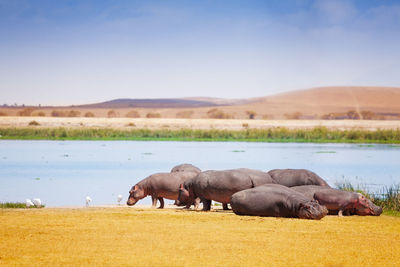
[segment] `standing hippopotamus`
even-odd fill
[[[307,197],[313,198],[321,204],[326,206],[330,214],[337,214],[342,217],[343,212],[347,215],[357,214],[358,215],[372,215],[379,216],[382,212],[382,208],[374,204],[368,199],[360,193],[352,192],[345,191],[331,188],[325,186],[306,185],[300,186],[291,187],[291,189],[303,194]]]
[[[164,208],[164,202],[163,198],[175,200],[178,199],[179,185],[183,183],[187,180],[197,175],[197,172],[188,172],[184,172],[162,173],[153,174],[134,185],[129,192],[129,197],[127,203],[130,206],[135,205],[137,201],[149,195],[152,197],[152,206],[156,208],[157,198],[160,202],[160,208]]]
[[[308,170],[302,169],[275,169],[268,172],[275,181],[279,184],[289,187],[305,185],[312,185],[329,186],[328,183],[315,173]]]
[[[350,215],[354,214],[364,216],[368,215],[379,216],[382,212],[382,208],[374,204],[368,199],[360,193],[352,192],[345,191],[331,188],[318,190],[314,194],[314,199],[318,201],[321,205],[325,205],[329,211],[329,214],[337,214],[342,217],[343,213]]]
[[[191,164],[190,164],[184,163],[186,164],[181,164],[176,166],[171,169],[171,173],[176,172],[184,172],[182,171],[189,172],[193,172],[197,174],[201,172],[201,170],[197,167]],[[185,206],[182,204],[178,204],[177,200],[175,200],[174,205],[181,206]]]
[[[203,210],[206,211],[210,210],[212,200],[223,203],[223,208],[228,209],[227,205],[230,201],[231,196],[235,193],[242,190],[255,187],[267,183],[276,183],[267,173],[261,171],[242,168],[243,169],[238,169],[219,171],[207,171],[203,172],[181,184],[179,189],[178,204],[190,205],[191,203],[195,203],[195,210],[198,206],[198,202],[197,198],[203,202]]]
[[[320,219],[327,215],[328,211],[325,207],[320,205],[315,201],[293,190],[288,187],[277,184],[266,184],[261,186],[241,191],[232,195],[231,204],[233,210],[235,214],[240,215],[262,216],[273,217],[286,217],[306,219]]]
[[[192,172],[199,173],[202,171],[199,168],[191,164],[188,164],[184,163],[186,164],[181,164],[176,166],[172,168],[171,173],[174,172],[190,171]]]

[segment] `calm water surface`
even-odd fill
[[[400,183],[400,146],[392,145],[326,144],[271,143],[213,142],[99,141],[15,141],[1,140],[0,145],[0,202],[11,201],[24,202],[26,198],[40,198],[47,206],[84,205],[86,196],[91,196],[93,205],[116,204],[116,195],[123,194],[125,203],[132,185],[151,174],[158,172],[169,172],[173,166],[183,163],[192,163],[203,170],[214,169],[218,170],[245,167],[268,171],[275,168],[304,168],[312,170],[327,180],[330,185],[340,182],[349,181],[356,185],[360,184],[374,192],[382,187]],[[138,203],[147,204],[151,202],[149,197]]]

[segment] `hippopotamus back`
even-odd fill
[[[327,182],[315,173],[308,170],[302,169],[275,169],[268,172],[275,181],[279,184],[289,187],[305,185],[310,185],[329,186]]]
[[[303,186],[299,186],[289,187],[292,189],[304,195],[309,198],[313,198],[315,193],[316,192],[324,189],[328,189],[331,188],[327,186],[311,185],[301,185]]]
[[[181,164],[176,166],[171,169],[171,173],[174,172],[183,172],[183,171],[187,172],[191,172],[200,173],[201,171],[198,167],[194,166],[195,165],[184,163],[186,164]]]
[[[285,186],[274,184],[266,184],[261,186],[241,191],[232,195],[231,204],[233,210],[235,214],[240,215],[262,216],[273,217],[291,217],[309,219],[320,219],[326,215],[327,211],[325,207],[320,205],[315,201]]]

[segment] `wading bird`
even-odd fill
[[[26,203],[25,201],[26,205],[27,208],[28,206],[28,208],[34,205],[34,204],[30,199],[26,199]]]
[[[86,205],[88,208],[89,204],[92,200],[88,195],[86,198]]]
[[[33,204],[37,207],[41,207],[41,200],[38,198],[36,198],[32,200]]]
[[[123,198],[121,194],[120,193],[117,197],[118,204],[121,205],[120,203]]]

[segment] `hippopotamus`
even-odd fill
[[[329,186],[328,183],[315,173],[308,170],[302,169],[275,169],[268,172],[275,181],[279,184],[289,187],[305,185],[312,185]]]
[[[191,171],[191,172],[200,173],[201,171],[198,167],[194,166],[195,165],[184,163],[186,164],[181,164],[176,166],[171,169],[171,173],[174,172]]]
[[[212,200],[222,203],[225,210],[228,209],[228,204],[232,195],[237,192],[242,190],[251,188],[268,183],[275,183],[268,173],[256,170],[243,168],[239,169],[217,171],[213,170],[202,172],[193,178],[188,180],[179,186],[178,204],[185,204],[187,208],[191,203],[195,203],[195,209],[197,209],[199,203],[198,198],[203,202],[203,210],[206,211],[210,210]]]
[[[331,188],[327,186],[311,185],[304,185],[300,186],[295,186],[290,188],[292,189],[300,193],[301,193],[307,197],[311,198],[315,198],[314,197],[315,192],[319,191],[323,189],[327,189]]]
[[[231,200],[231,206],[235,214],[240,215],[275,217],[285,217],[307,219],[313,219],[318,220],[326,216],[328,212],[327,209],[316,201],[301,194],[285,186],[277,184],[266,184],[261,186],[241,191],[232,195]]]
[[[361,193],[345,191],[331,188],[318,190],[314,194],[314,199],[318,201],[322,205],[326,206],[330,214],[337,214],[342,217],[343,213],[347,215],[352,215],[354,214],[362,216],[370,215],[375,216],[379,216],[382,212],[382,208],[374,204]]]
[[[382,212],[382,208],[374,204],[368,199],[360,193],[345,191],[331,188],[324,186],[307,185],[301,186],[291,187],[291,189],[303,194],[307,197],[310,197],[316,200],[321,204],[326,206],[330,214],[342,216],[344,212],[346,216],[347,215],[370,215],[379,216]]]
[[[136,202],[145,197],[150,195],[152,199],[152,206],[156,208],[157,198],[160,202],[160,208],[164,208],[164,202],[163,198],[174,200],[178,199],[179,185],[183,183],[187,180],[197,175],[197,172],[189,172],[183,171],[185,172],[162,173],[158,173],[151,175],[134,185],[129,192],[129,197],[127,203],[127,205],[131,206],[136,204]]]

